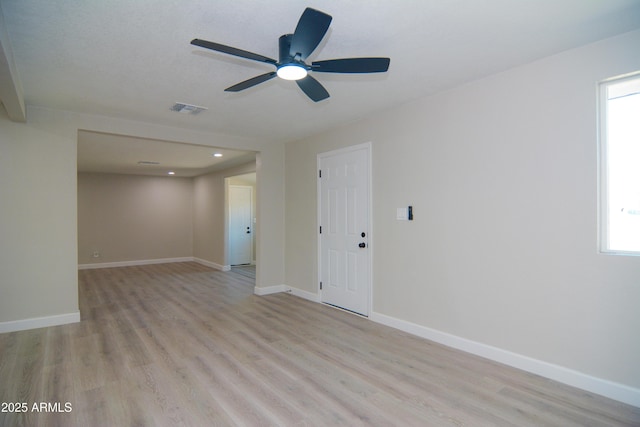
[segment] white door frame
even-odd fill
[[[322,219],[322,210],[321,195],[322,183],[319,174],[321,162],[323,158],[342,154],[358,150],[365,149],[367,153],[368,173],[368,199],[367,216],[368,226],[367,235],[368,249],[367,253],[368,257],[368,304],[366,316],[370,318],[373,307],[373,253],[374,245],[372,211],[372,145],[370,141],[365,143],[359,144],[317,154],[317,166],[316,170],[317,190],[317,218],[316,222],[317,250],[317,283],[318,301],[322,303],[322,292],[320,284],[322,275],[322,246],[320,230]]]

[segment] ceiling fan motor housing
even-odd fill
[[[306,65],[302,59],[300,53],[293,54],[291,51],[291,42],[294,34],[284,34],[279,39],[279,61],[277,65],[277,76],[286,80],[299,80],[307,76],[307,73],[310,67]]]
[[[291,46],[291,40],[294,34],[284,34],[279,39],[279,64],[286,64],[294,62],[294,58],[291,54],[290,50]]]

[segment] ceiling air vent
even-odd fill
[[[142,161],[142,160],[137,162],[138,165],[159,165],[160,163],[161,162],[153,161]]]
[[[171,107],[171,111],[179,112],[179,113],[195,115],[207,109],[206,107],[202,107],[183,103],[179,103],[177,102]]]

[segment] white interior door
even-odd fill
[[[320,221],[319,258],[319,271],[321,286],[321,300],[326,303],[341,307],[360,314],[369,315],[371,250],[369,246],[370,236],[369,216],[370,212],[370,145],[366,144],[350,148],[322,154],[318,156],[319,170],[319,217]]]
[[[229,265],[251,264],[252,260],[252,235],[253,231],[252,222],[252,197],[253,189],[249,186],[243,186],[229,185],[229,192]]]

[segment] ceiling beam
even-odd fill
[[[4,106],[11,120],[21,122],[26,122],[26,112],[21,83],[14,63],[12,51],[10,47],[9,40],[4,21],[2,10],[0,8],[0,101]]]

